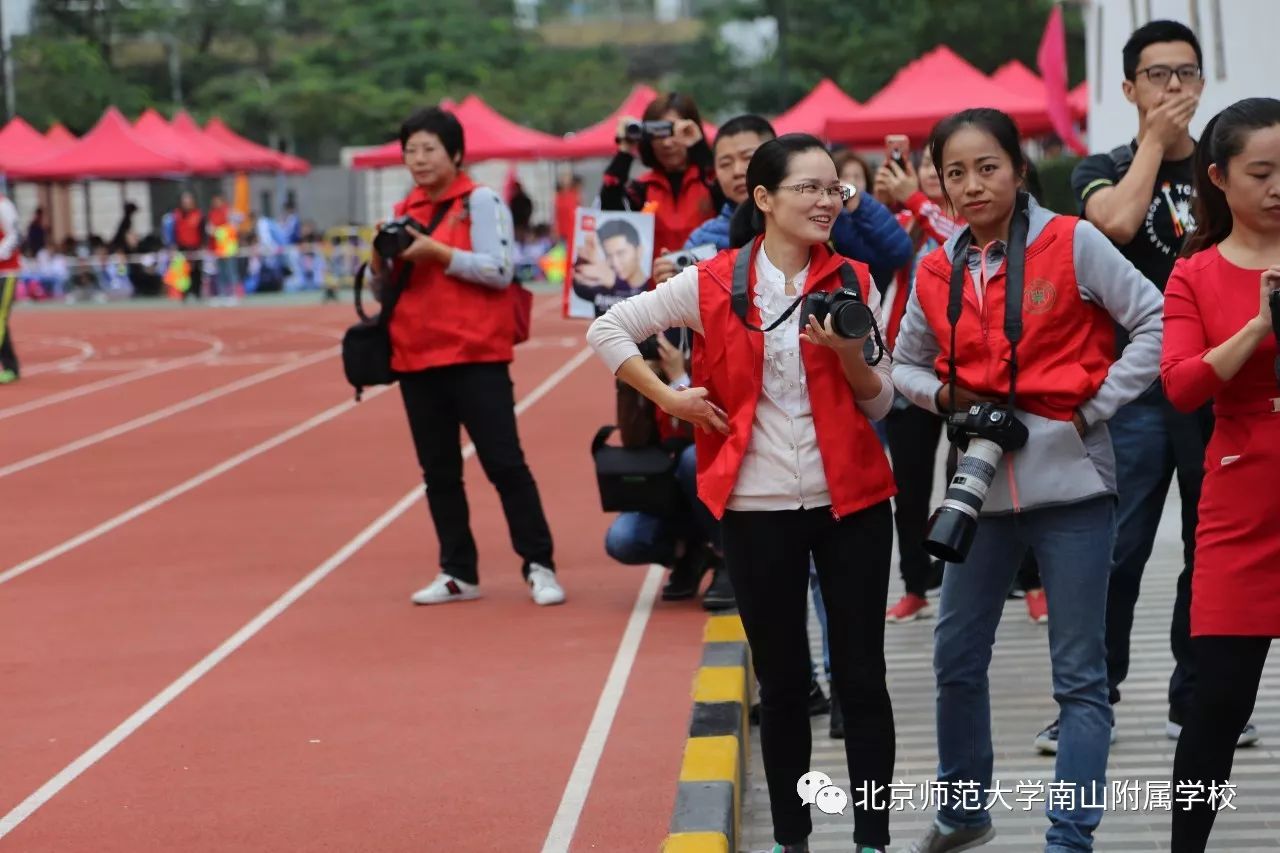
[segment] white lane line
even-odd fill
[[[28,367],[24,365],[23,374],[29,376],[51,371],[68,370],[95,356],[95,350],[92,344],[87,341],[81,339],[61,337],[39,337],[34,339],[37,342],[79,350],[76,355],[67,357],[53,361],[37,363]]]
[[[607,678],[551,826],[542,849],[542,853],[567,853],[576,830],[639,649],[665,568],[655,564],[650,566],[642,584]]]
[[[150,367],[73,388],[66,391],[48,395],[26,403],[0,409],[0,420],[2,420],[62,402],[166,372],[213,358],[221,354],[226,345],[220,339],[200,336],[211,342],[209,349],[194,355],[175,359]],[[172,337],[195,337],[175,332]]]
[[[4,466],[0,466],[0,479],[13,474],[155,423],[233,393],[243,390],[332,357],[340,351],[336,348],[331,348],[298,360],[248,376],[150,413],[63,445]]]
[[[33,813],[211,671],[216,666],[241,647],[411,508],[422,500],[422,486],[417,485],[390,508],[189,670],[169,685],[0,819],[0,839],[11,832]],[[593,354],[589,348],[579,352],[515,405],[516,415],[521,414],[552,390]],[[469,443],[464,450],[464,460],[474,454],[474,446]],[[356,404],[350,402],[334,408],[344,410]],[[382,386],[368,395],[387,390]]]

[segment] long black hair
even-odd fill
[[[961,111],[941,120],[935,127],[930,138],[930,154],[945,197],[953,210],[958,209],[947,191],[944,174],[943,153],[945,145],[954,134],[966,127],[972,126],[992,136],[1010,158],[1016,175],[1022,179],[1023,187],[1038,196],[1039,192],[1039,178],[1029,173],[1029,162],[1021,146],[1020,134],[1014,121],[1004,112],[991,108],[974,108]]]
[[[735,248],[744,246],[764,231],[765,220],[755,201],[754,194],[756,188],[761,186],[770,191],[776,190],[788,173],[791,160],[797,154],[816,149],[827,151],[820,139],[808,134],[794,133],[781,136],[765,142],[757,148],[746,171],[747,198],[735,211],[730,224],[730,245]]]
[[[1185,258],[1219,243],[1232,232],[1233,217],[1224,192],[1213,183],[1207,172],[1211,164],[1216,166],[1221,176],[1227,176],[1228,162],[1242,152],[1251,132],[1280,124],[1280,99],[1256,97],[1239,101],[1225,108],[1209,121],[1199,139],[1194,156],[1194,187],[1196,195],[1194,206],[1195,229],[1184,243],[1181,253]]]

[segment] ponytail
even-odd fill
[[[1280,125],[1280,99],[1259,97],[1244,99],[1228,106],[1212,118],[1205,127],[1195,150],[1193,183],[1196,196],[1194,206],[1195,229],[1186,240],[1180,255],[1186,257],[1218,244],[1231,234],[1233,227],[1233,215],[1224,192],[1210,180],[1209,165],[1216,166],[1220,179],[1227,179],[1229,161],[1242,153],[1252,132]]]
[[[1193,187],[1195,196],[1193,210],[1196,227],[1185,241],[1180,253],[1181,257],[1188,257],[1219,243],[1232,232],[1233,218],[1225,194],[1210,178],[1208,170],[1213,161],[1213,136],[1223,113],[1218,113],[1208,122],[1195,148],[1193,164]]]
[[[753,195],[749,194],[745,201],[738,205],[731,219],[729,229],[729,240],[731,248],[739,248],[748,244],[764,231],[764,220],[763,215],[756,204]]]

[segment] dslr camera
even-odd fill
[[[965,450],[942,502],[929,521],[923,547],[932,556],[953,563],[963,563],[972,544],[978,521],[978,517],[1004,452],[1021,449],[1028,440],[1028,429],[1009,410],[996,403],[976,403],[963,412],[953,413],[948,422],[948,434]]]
[[[428,228],[409,216],[402,216],[386,222],[373,239],[373,248],[383,259],[390,260],[395,258],[409,247],[414,239],[414,235],[408,230],[410,227],[419,232],[425,232]]]
[[[864,338],[871,333],[875,325],[874,316],[869,308],[861,299],[856,291],[848,288],[843,288],[828,292],[819,292],[808,294],[801,305],[799,321],[801,330],[808,328],[809,318],[813,317],[822,326],[830,315],[833,330],[838,336],[850,339]]]
[[[629,142],[639,142],[644,138],[667,138],[674,135],[674,123],[669,121],[633,121],[626,124],[624,136]]]

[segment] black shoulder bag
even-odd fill
[[[391,367],[392,347],[389,328],[390,320],[403,288],[407,285],[413,267],[410,262],[400,266],[395,284],[388,287],[382,298],[382,311],[371,317],[366,313],[361,299],[368,265],[367,261],[359,267],[354,280],[354,307],[360,320],[345,331],[342,343],[343,366],[346,379],[355,388],[355,400],[360,401],[366,386],[393,384],[397,377]],[[423,233],[432,234],[453,204],[451,198],[439,206]]]

